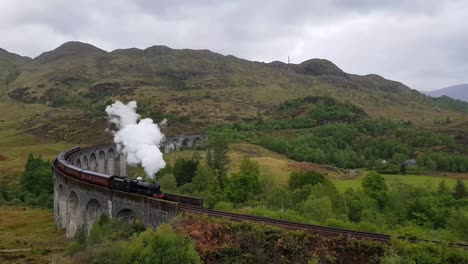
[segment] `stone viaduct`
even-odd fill
[[[164,153],[168,153],[172,151],[175,151],[180,150],[184,148],[190,148],[208,139],[208,136],[205,134],[195,134],[191,135],[185,135],[174,137],[168,137],[164,139],[161,145],[163,145],[161,147]]]
[[[130,222],[139,221],[147,227],[156,227],[168,221],[176,215],[178,203],[153,198],[115,190],[82,181],[73,176],[81,172],[109,177],[112,175],[123,176],[127,175],[126,158],[117,151],[115,144],[106,144],[81,149],[69,155],[65,151],[60,154],[64,159],[66,164],[66,171],[59,170],[55,163],[53,168],[54,190],[54,209],[55,221],[58,227],[66,229],[66,237],[72,237],[80,227],[89,232],[92,225],[102,214],[106,213],[112,218],[118,218]],[[166,139],[167,144],[163,145],[166,152],[179,149],[183,146],[190,147],[198,142],[207,139],[199,135]]]

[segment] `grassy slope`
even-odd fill
[[[20,128],[21,121],[36,114],[48,111],[48,107],[41,105],[30,105],[8,102],[0,102],[0,113],[3,113],[0,117],[0,175],[3,175],[12,180],[16,180],[18,173],[22,171],[29,153],[34,153],[39,154],[46,158],[52,159],[61,151],[71,146],[71,144],[62,142],[51,142],[25,132]]]
[[[49,263],[56,253],[62,255],[63,249],[68,243],[63,231],[57,229],[54,223],[53,214],[51,210],[25,208],[17,207],[0,207],[0,250],[9,249],[26,249],[33,248],[33,251],[17,252],[9,252],[11,253],[0,252],[0,263]]]
[[[60,242],[64,242],[63,232],[58,230],[57,229],[54,223],[53,212],[49,210],[15,207],[0,207],[0,249],[11,248],[43,247],[60,246]]]

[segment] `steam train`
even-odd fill
[[[81,150],[77,147],[67,151],[61,152],[54,162],[55,169],[63,173],[79,180],[111,189],[143,195],[161,199],[165,198],[165,194],[161,192],[159,184],[149,183],[144,181],[140,178],[136,179],[122,176],[109,175],[84,169],[76,166],[67,161],[68,157]]]

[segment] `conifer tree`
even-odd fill
[[[467,192],[464,184],[462,180],[458,179],[456,184],[455,187],[454,192],[453,194],[456,199],[461,199],[465,197],[467,197]]]

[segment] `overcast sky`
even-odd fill
[[[329,59],[347,72],[359,74],[375,73],[402,82],[415,89],[430,90],[468,82],[468,1],[464,0],[316,0],[285,1],[269,0],[265,1],[245,0],[236,1],[142,0],[84,0],[76,1],[54,0],[0,0],[0,47],[16,53],[33,57],[52,49],[67,41],[76,40],[89,43],[109,51],[114,49],[134,47],[143,48],[154,45],[166,45],[173,48],[208,49],[223,54],[230,54],[246,59],[270,62],[276,60],[287,61],[288,55],[295,64],[311,58],[322,58]]]

